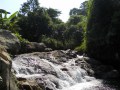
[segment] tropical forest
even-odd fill
[[[79,4],[79,8],[71,8],[69,12],[69,19],[65,22],[58,17],[63,13],[60,10],[52,8],[48,8],[41,6],[41,2],[38,0],[28,0],[22,4],[19,10],[13,13],[4,9],[0,9],[0,90],[120,90],[120,29],[120,0],[87,0]]]

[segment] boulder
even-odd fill
[[[7,90],[9,90],[10,82],[9,84],[10,76],[10,69],[11,65],[10,67],[11,59],[4,49],[0,48],[0,75],[2,79],[2,84],[0,88],[0,90],[2,89]]]
[[[0,47],[0,78],[1,76],[0,83],[0,90],[18,90],[16,84],[14,80],[16,80],[12,78],[13,76],[11,72],[11,59],[9,55],[6,51],[6,50]]]
[[[14,34],[7,30],[4,30],[0,29],[0,47],[2,47],[6,49],[9,53],[14,54],[18,53],[20,49],[20,44],[19,40]]]
[[[45,51],[46,45],[44,43],[30,42],[29,43],[25,43],[27,44],[23,46],[25,47],[21,48],[21,53],[27,53],[36,52],[40,52]]]
[[[105,73],[103,76],[104,79],[114,79],[119,78],[119,72],[116,70],[112,70],[110,71]]]
[[[97,60],[95,60],[91,58],[85,57],[80,58],[76,59],[75,63],[78,67],[79,66],[87,71],[88,75],[93,76],[97,77],[95,78],[108,79],[114,79],[119,78],[119,74],[120,75],[118,71],[114,69],[114,67],[110,65],[104,65],[100,62]]]

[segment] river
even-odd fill
[[[25,54],[19,55],[15,57],[13,61],[12,66],[13,71],[18,79],[21,78],[22,78],[24,82],[27,82],[27,85],[31,86],[32,89],[32,86],[30,82],[37,83],[38,86],[42,86],[43,90],[118,90],[116,89],[120,87],[116,85],[111,86],[107,83],[108,81],[100,79],[97,79],[91,75],[91,77],[85,69],[81,67],[82,65],[83,64],[79,65],[78,61],[80,61],[80,63],[82,63],[85,62],[83,56],[69,54],[69,55],[64,51],[54,51],[50,52],[40,52]],[[89,69],[87,70],[91,70],[91,68],[88,68],[87,65],[84,63],[83,66],[85,66]],[[30,89],[26,89],[25,90],[29,90]],[[24,90],[24,89],[23,87],[22,90]]]

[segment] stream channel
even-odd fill
[[[40,87],[44,90],[120,90],[119,87],[119,85],[117,81],[113,79],[108,80],[98,79],[94,77],[95,72],[93,68],[95,68],[97,69],[100,64],[99,63],[99,62],[93,60],[93,61],[87,57],[80,56],[75,53],[76,52],[71,51],[55,50],[57,51],[45,52],[37,52],[25,54],[17,55],[13,60],[12,65],[12,69],[15,74],[15,75],[19,81],[19,82],[23,82],[20,84],[23,85],[23,87],[20,89],[23,90],[30,90],[29,88],[25,89],[27,87],[24,87],[26,85],[27,85],[32,88],[35,87]],[[90,63],[87,62],[91,62],[94,64],[96,64],[92,66]],[[32,90],[36,90],[38,89],[30,89]]]

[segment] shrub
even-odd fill
[[[46,46],[49,47],[53,49],[63,49],[63,43],[62,42],[50,37],[42,36],[42,42],[46,44],[44,45],[48,45]]]

